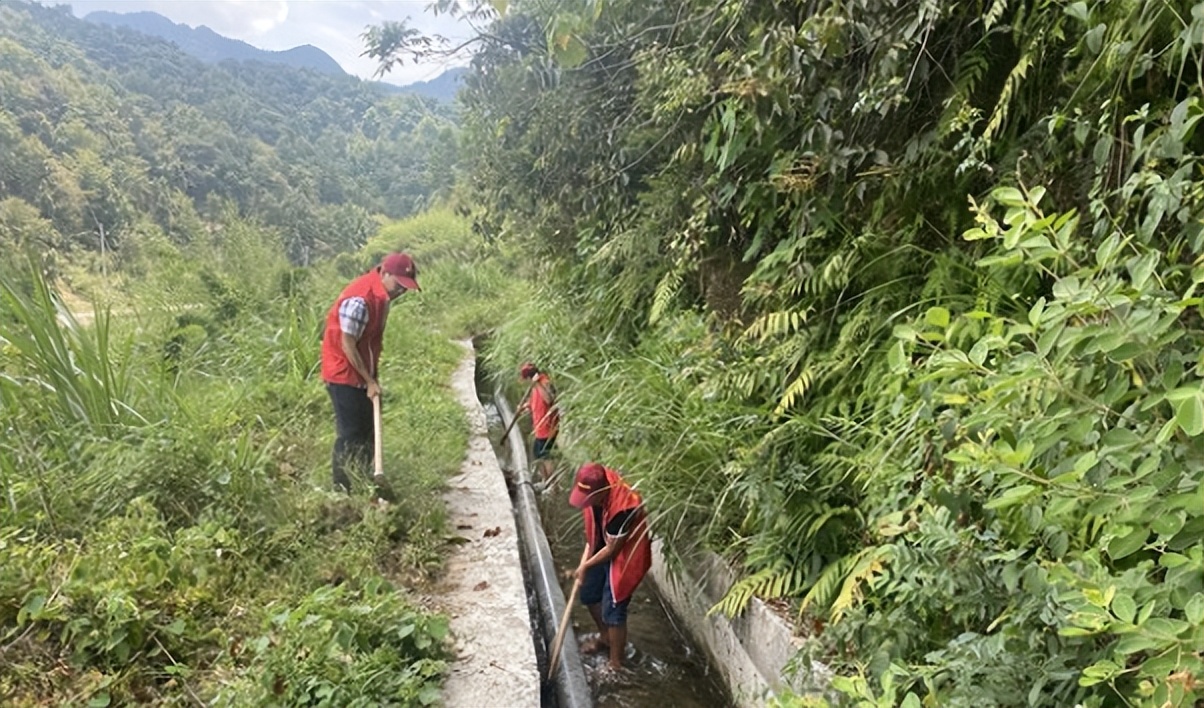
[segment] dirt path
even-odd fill
[[[456,654],[442,697],[447,708],[510,707],[539,707],[540,678],[534,652],[515,523],[504,478],[488,437],[485,416],[474,390],[475,357],[470,342],[460,342],[467,352],[453,376],[452,387],[467,412],[471,427],[469,447],[459,475],[449,480],[449,489],[444,495],[454,533],[464,539],[447,561],[447,572],[440,586],[440,604],[450,616]]]

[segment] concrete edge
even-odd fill
[[[735,581],[735,575],[716,553],[698,552],[683,560],[683,572],[675,572],[665,560],[663,539],[654,539],[653,564],[650,573],[662,596],[699,645],[703,647],[727,684],[737,706],[741,708],[759,708],[778,692],[787,687],[796,693],[813,695],[825,692],[831,673],[823,664],[814,661],[810,671],[791,676],[793,664],[802,643],[791,624],[772,610],[761,600],[753,598],[743,613],[733,618],[718,613],[708,616],[708,611],[720,600]]]

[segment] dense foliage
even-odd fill
[[[135,265],[143,254],[163,242],[180,246],[212,236],[204,225],[232,206],[242,216],[278,231],[294,264],[360,247],[375,228],[374,214],[402,217],[422,209],[454,180],[455,133],[447,107],[413,96],[385,96],[378,87],[349,77],[324,76],[282,66],[248,62],[208,66],[166,42],[128,30],[85,22],[72,17],[68,7],[5,2],[0,15],[0,248],[31,247],[50,259],[64,252],[109,253],[104,263],[92,257],[96,269]]]
[[[0,702],[7,706],[164,704],[365,706],[429,704],[437,700],[447,654],[447,621],[413,594],[440,568],[445,521],[437,490],[462,459],[466,436],[462,411],[444,385],[464,353],[451,341],[497,313],[505,286],[497,266],[475,267],[466,220],[444,211],[380,227],[380,216],[419,212],[452,182],[456,135],[445,110],[413,97],[386,97],[360,82],[253,64],[202,65],[163,42],[74,20],[66,10],[0,3],[0,251],[0,490]],[[329,492],[330,411],[316,371],[322,319],[337,290],[386,251],[400,248],[419,253],[425,287],[440,303],[410,297],[392,307],[385,370],[385,473],[396,479],[397,502],[383,509],[368,504],[364,484],[349,498]],[[116,304],[86,313],[80,294]]]
[[[397,502],[382,510],[366,504],[365,485],[351,498],[329,492],[330,405],[316,376],[320,327],[326,308],[347,277],[362,272],[372,255],[345,256],[327,268],[304,270],[289,267],[274,233],[235,222],[212,224],[237,232],[238,253],[193,250],[189,256],[210,265],[200,285],[186,296],[130,301],[134,309],[81,320],[70,314],[30,263],[23,277],[0,280],[0,486],[0,654],[0,701],[7,705],[211,704],[218,705],[427,705],[438,699],[446,652],[447,620],[418,605],[406,588],[420,587],[439,569],[446,528],[438,493],[446,476],[459,468],[466,440],[463,412],[444,384],[463,355],[437,314],[412,297],[393,306],[386,345],[385,469],[396,482]],[[438,255],[466,226],[449,215],[438,221],[446,240],[423,243],[426,230],[396,224],[375,242],[391,250],[405,244],[426,255],[423,282],[432,292],[472,310],[480,298],[459,276],[465,260],[440,265]],[[163,278],[197,278],[165,260]]]
[[[674,2],[522,0],[471,6],[494,14],[463,90],[466,177],[479,202],[478,229],[537,258],[545,293],[494,339],[498,362],[534,357],[561,375],[568,437],[577,459],[599,455],[629,470],[660,514],[657,529],[683,543],[696,536],[744,563],[748,573],[718,610],[738,611],[751,595],[792,597],[812,630],[807,651],[838,669],[835,687],[862,705],[1051,706],[1191,705],[1204,696],[1204,404],[1200,283],[1204,280],[1202,203],[1204,2],[1110,0],[815,1],[681,0]]]

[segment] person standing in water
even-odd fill
[[[628,608],[633,594],[651,566],[651,544],[645,511],[640,497],[617,472],[596,462],[588,462],[579,468],[569,498],[570,505],[583,511],[586,547],[574,578],[580,585],[580,597],[599,629],[599,639],[582,647],[585,652],[608,651],[610,669],[617,670],[621,667],[626,645]]]
[[[558,432],[559,414],[555,390],[550,378],[546,373],[539,370],[533,363],[527,362],[520,367],[520,378],[525,381],[532,381],[529,399],[521,405],[516,415],[520,415],[529,410],[531,414],[534,439],[532,455],[540,470],[541,477],[540,484],[547,485],[552,476],[555,467],[554,454]]]

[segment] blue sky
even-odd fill
[[[435,17],[426,10],[430,0],[57,0],[63,4],[70,4],[76,16],[82,17],[91,12],[101,10],[123,13],[146,11],[156,12],[176,22],[195,27],[205,25],[220,34],[269,50],[282,50],[305,44],[317,46],[334,58],[347,72],[366,79],[371,78],[376,66],[371,60],[358,56],[364,49],[360,35],[366,27],[388,20],[410,19],[409,25],[430,33],[438,33],[453,40],[471,37],[471,27],[446,16]],[[390,83],[404,84],[433,78],[453,64],[445,61],[415,66],[408,64],[394,68],[384,79]]]

